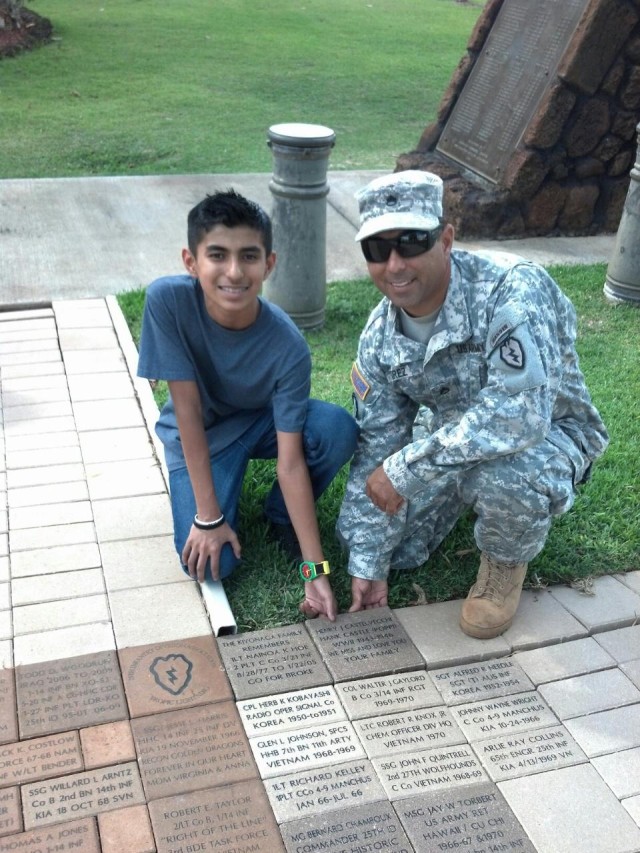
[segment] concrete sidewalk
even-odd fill
[[[0,313],[0,853],[24,850],[63,853],[189,853],[218,850],[228,853],[359,853],[386,849],[418,853],[456,849],[553,853],[638,853],[640,838],[640,572],[597,580],[590,596],[567,587],[525,592],[514,626],[500,638],[485,642],[465,637],[456,626],[460,601],[340,616],[334,625],[321,621],[223,637],[199,588],[180,571],[173,548],[169,499],[150,431],[156,414],[130,369],[131,343],[114,298],[54,301],[50,308]]]
[[[270,174],[210,175],[0,180],[0,304],[5,306],[38,305],[52,300],[103,296],[142,286],[161,275],[183,272],[180,252],[186,240],[186,214],[208,192],[231,186],[271,210]],[[354,241],[358,218],[355,192],[382,172],[352,171],[330,171],[327,217],[327,277],[330,282],[366,276],[366,269],[359,247]],[[609,262],[614,245],[614,234],[582,238],[542,238],[496,242],[458,242],[459,247],[495,247],[517,253],[542,264]]]

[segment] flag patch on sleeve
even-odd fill
[[[363,401],[364,401],[372,388],[362,375],[356,363],[354,361],[351,372],[351,380],[356,395]]]

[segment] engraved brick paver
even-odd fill
[[[10,788],[5,788],[0,791],[0,837],[10,835],[21,832],[23,827],[20,796],[18,786]]]
[[[55,778],[36,784],[21,785],[21,792],[25,824],[26,828],[42,827],[62,822],[80,813],[84,815],[95,815],[127,805],[132,805],[145,802],[137,764],[135,761]]]
[[[327,686],[281,694],[276,694],[252,700],[246,700],[237,703],[238,710],[248,737],[267,735],[273,732],[288,731],[307,727],[314,723],[325,723],[346,720],[347,716],[334,688]]]
[[[336,684],[336,690],[350,718],[356,720],[383,714],[397,713],[409,709],[414,710],[436,706],[442,704],[442,698],[429,673],[422,671],[405,672],[369,679],[360,679]]]
[[[307,623],[307,627],[335,681],[351,680],[356,677],[367,677],[416,669],[424,665],[424,661],[402,626],[387,607],[339,615],[334,623],[323,620],[312,620]]]
[[[66,772],[71,772],[84,768],[78,734],[75,730],[59,734],[24,740],[3,746],[0,762],[0,787],[6,787],[29,781],[47,779]]]
[[[252,853],[286,853],[281,837],[262,784],[256,781],[249,781],[227,786],[154,801],[148,804],[157,844],[158,853],[170,853],[182,849],[179,845],[181,841],[188,840],[195,850],[248,851]]]
[[[470,741],[482,739],[503,732],[519,736],[524,731],[557,724],[559,720],[536,690],[512,695],[500,696],[481,701],[452,707],[453,715]]]
[[[277,692],[288,692],[293,689],[301,689],[330,684],[332,679],[315,646],[303,625],[294,625],[283,628],[269,629],[249,634],[218,638],[218,646],[229,678],[237,700],[242,700]]]
[[[401,752],[412,752],[434,746],[448,746],[460,743],[466,743],[466,736],[454,718],[450,709],[445,707],[432,708],[406,712],[354,721],[354,728],[367,753],[368,757],[393,756]]]
[[[155,799],[255,778],[258,774],[234,702],[226,702],[133,719],[131,724],[143,781],[148,800]]]
[[[131,716],[136,717],[165,711],[230,700],[233,696],[230,685],[223,668],[216,642],[211,635],[191,639],[123,649],[119,651],[119,655],[125,689]]]
[[[92,818],[83,818],[54,826],[47,827],[46,831],[37,829],[0,839],[0,853],[13,853],[17,850],[34,851],[39,849],[43,851],[55,851],[55,853],[101,853],[96,821]],[[40,847],[43,839],[48,846],[44,848]]]
[[[355,760],[326,767],[312,773],[305,770],[266,779],[264,785],[276,818],[281,823],[298,818],[307,814],[318,814],[351,805],[387,800],[386,795],[370,761],[366,760]]]
[[[461,789],[445,790],[437,793],[429,792],[394,803],[394,807],[416,853],[429,853],[442,850],[471,850],[480,853],[500,853],[507,850],[517,850],[523,853],[535,853],[535,849],[496,786],[490,782]]]
[[[389,799],[393,801],[422,793],[461,787],[487,781],[488,777],[480,761],[470,745],[462,744],[446,748],[434,748],[407,754],[400,754],[394,758],[373,758],[372,763],[384,787]]]
[[[510,659],[476,663],[437,670],[431,673],[434,683],[447,704],[454,704],[518,693],[532,689],[533,685],[517,663]]]

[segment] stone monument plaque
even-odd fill
[[[22,821],[21,804],[18,787],[13,787],[0,790],[0,837],[20,833],[23,827]]]
[[[8,837],[0,840],[0,853],[14,853],[18,850],[34,853],[100,853],[101,849],[95,820],[91,818],[85,818],[64,823],[44,829],[36,829]]]
[[[435,708],[404,712],[400,714],[377,717],[353,722],[354,727],[369,757],[378,756],[386,756],[391,757],[398,753],[413,752],[435,746],[447,746],[467,742],[466,737],[453,717],[450,709],[442,706]]]
[[[586,762],[587,758],[563,725],[557,725],[532,731],[524,731],[512,736],[501,736],[474,742],[474,748],[492,779],[496,782]]]
[[[404,830],[392,805],[387,802],[377,802],[317,815],[309,815],[305,818],[281,825],[282,836],[288,853],[323,853],[329,849],[332,853],[358,853],[368,851],[390,850],[396,853],[409,853],[411,848]]]
[[[128,718],[128,714],[116,651],[108,651],[38,664],[19,666],[15,668],[17,702],[20,733],[22,738],[89,726]]]
[[[446,748],[437,748],[399,755],[394,758],[385,757],[372,759],[372,763],[381,780],[389,799],[394,801],[398,799],[430,791],[460,787],[489,780],[479,760],[469,745],[462,744]]]
[[[427,793],[395,803],[395,809],[416,851],[428,851],[467,850],[471,853],[499,853],[503,851],[518,851],[522,853],[535,853],[535,848],[495,784],[486,783],[465,788]]]
[[[88,816],[145,802],[137,763],[133,761],[90,771],[63,776],[44,782],[32,783],[21,787],[25,823],[25,827],[29,829],[57,823],[80,816]]]
[[[341,808],[348,808],[365,803],[386,800],[386,795],[369,760],[360,760],[314,770],[306,770],[265,780],[264,785],[278,823],[296,819],[307,814],[317,814]]]
[[[83,768],[82,754],[78,732],[72,731],[13,743],[0,747],[0,788],[8,785],[28,782],[33,780],[49,778]]]
[[[227,700],[233,697],[214,638],[209,636],[185,640],[124,649],[119,652],[126,695],[132,717],[142,716],[158,712]]]
[[[238,702],[237,707],[247,735],[249,738],[277,731],[286,731],[308,727],[312,724],[342,721],[346,719],[346,713],[338,698],[335,690],[332,686],[328,686],[282,694]]]
[[[281,837],[267,798],[261,783],[255,780],[153,801],[148,804],[154,834],[160,851],[164,853],[184,851],[208,851],[217,850],[221,853],[285,853]]]
[[[267,778],[300,769],[315,768],[344,761],[364,758],[365,754],[350,722],[323,724],[290,732],[270,733],[251,739],[250,744],[262,778]]]
[[[417,672],[400,673],[371,679],[356,680],[337,684],[335,688],[350,719],[354,720],[384,714],[398,713],[409,709],[413,710],[436,706],[442,703],[442,697],[435,687],[429,674],[422,670]]]
[[[438,151],[493,182],[499,181],[534,112],[548,85],[555,77],[555,72],[587,5],[588,0],[538,0],[534,5],[528,0],[505,0],[495,20],[482,50],[461,92],[436,146]]]
[[[558,719],[538,692],[534,691],[453,707],[452,711],[468,740],[473,741],[487,738],[501,733],[509,734],[558,724]]]
[[[15,707],[15,695],[14,672],[12,668],[0,669],[0,744],[12,742],[18,739],[18,730],[17,717]]]
[[[311,620],[306,623],[309,632],[317,645],[328,668],[336,682],[424,668],[425,662],[406,632],[389,608],[377,608],[338,616],[335,622],[324,620]]]
[[[431,676],[445,703],[451,705],[486,699],[531,690],[535,687],[520,666],[512,660],[497,659],[485,662],[455,666],[431,672]]]
[[[154,799],[254,778],[257,772],[235,705],[230,701],[180,710],[131,720],[131,725],[143,783],[148,800]]]
[[[270,694],[326,685],[332,680],[303,624],[218,638],[218,647],[237,700],[249,699]]]

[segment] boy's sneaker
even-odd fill
[[[483,551],[476,582],[469,591],[467,598],[463,603],[460,619],[460,627],[464,633],[475,638],[486,639],[498,636],[509,628],[518,606],[528,563],[498,562]]]
[[[302,559],[301,548],[293,527],[291,524],[279,524],[268,520],[269,533],[269,537],[272,541],[276,542],[285,555],[293,562],[299,563]]]

